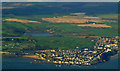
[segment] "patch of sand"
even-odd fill
[[[23,57],[33,58],[37,59],[41,59],[36,55],[24,55]]]

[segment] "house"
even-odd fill
[[[60,64],[63,62],[59,61],[57,62]]]
[[[88,48],[83,49],[86,50],[88,50]]]
[[[110,45],[105,45],[105,47],[110,47]]]
[[[51,50],[51,52],[55,52],[55,50]]]
[[[98,49],[103,49],[103,47],[98,47]]]
[[[104,52],[108,52],[112,50],[111,49],[108,49]]]
[[[100,59],[100,55],[98,55],[97,58]]]
[[[53,61],[53,63],[59,63],[57,61]]]
[[[97,51],[93,51],[92,53],[97,53]]]
[[[66,62],[65,60],[65,64],[68,64],[67,60]]]

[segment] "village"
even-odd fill
[[[118,50],[118,41],[117,37],[100,37],[93,48],[91,49],[87,48],[81,49],[83,50],[79,49],[81,47],[76,47],[76,49],[68,50],[40,50],[35,53],[35,56],[36,54],[39,58],[40,59],[44,61],[45,62],[59,64],[74,65],[90,65],[97,64],[102,62],[106,62],[107,61],[106,57],[107,58],[107,56],[112,56],[112,55],[117,54]],[[106,56],[103,55],[108,55]]]
[[[20,51],[22,52],[20,53],[19,51],[18,53],[14,52],[4,52],[7,54],[13,54],[17,56],[22,55],[24,57],[36,58],[34,59],[36,60],[32,62],[34,63],[53,63],[61,65],[61,64],[68,65],[92,65],[105,62],[109,60],[111,56],[116,55],[118,52],[118,37],[97,37],[97,41],[94,46],[93,48],[82,48],[81,50],[81,47],[76,46],[75,49],[65,49],[61,50],[63,49],[56,50],[52,49],[36,50],[32,52],[27,51],[29,52]],[[16,43],[16,45],[20,45],[22,44]],[[90,40],[93,41],[95,40]],[[14,47],[16,46],[11,46]],[[6,44],[5,46],[7,46]],[[32,44],[31,46],[33,46]]]

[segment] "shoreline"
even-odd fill
[[[41,59],[36,55],[25,55],[21,57],[33,58],[36,59]],[[107,62],[115,58],[118,57],[118,53],[112,56],[110,56],[110,58]],[[91,65],[86,65],[88,66],[92,66],[104,63],[107,63],[105,62],[100,63]],[[84,66],[86,66],[85,64]]]
[[[69,67],[76,68],[74,67],[79,68],[84,68],[89,67],[91,70],[91,68],[95,68],[96,69],[95,67],[99,68],[99,65],[101,69],[101,64],[98,64],[96,65],[86,66],[80,65],[82,66],[76,65],[69,65],[71,66],[66,65],[62,65],[62,67],[66,68],[64,67],[71,68]],[[23,57],[23,60],[28,61],[26,62],[30,63],[34,60],[35,59],[30,58],[26,58],[24,59]],[[32,63],[33,65],[30,66],[36,66],[39,65],[35,63]],[[47,65],[50,66],[50,63],[46,64],[47,63],[43,64],[42,62],[43,65]],[[20,60],[22,60],[22,57],[20,57]],[[51,64],[55,66],[56,64],[52,64],[54,63]],[[16,62],[19,61],[18,59]],[[12,63],[12,62],[13,61],[9,62]],[[102,64],[103,66],[104,64],[105,63]],[[59,67],[59,65],[56,66]],[[29,60],[30,62],[28,62]],[[57,67],[53,67],[55,68]],[[11,59],[11,58],[10,57],[10,59]],[[9,60],[9,59],[8,58],[8,60]],[[113,66],[113,65],[112,64],[112,66]],[[34,67],[34,68],[35,68],[36,67]],[[31,60],[32,60],[32,61],[31,61]],[[40,65],[41,65],[41,64],[40,64]]]
[[[110,56],[110,60],[114,58],[119,57],[118,54],[119,53],[116,54],[112,56]]]
[[[37,59],[41,59],[39,56],[35,55],[23,55],[19,57],[28,58]],[[118,53],[112,56],[110,56],[110,58],[107,62],[111,60],[118,57]],[[107,63],[105,62],[101,62],[103,63],[92,64],[94,65],[89,65],[87,66],[92,66],[104,63]],[[12,54],[8,54],[8,56],[10,55]],[[3,53],[4,53],[4,52],[3,51]],[[5,51],[5,53],[6,53],[6,52]]]

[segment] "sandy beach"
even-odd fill
[[[41,59],[36,55],[24,55],[23,57],[33,58],[37,59]]]

